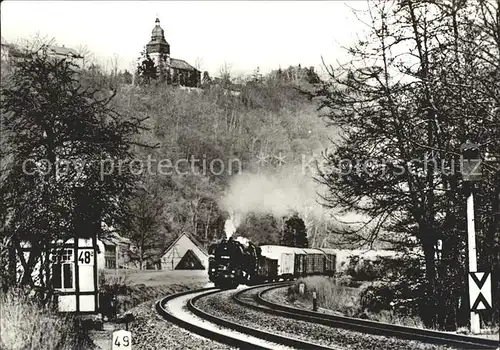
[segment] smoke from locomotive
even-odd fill
[[[229,219],[227,219],[224,226],[224,230],[226,235],[226,239],[229,239],[235,232],[239,225],[240,221],[240,217],[238,214],[231,210]]]

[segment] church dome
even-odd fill
[[[168,43],[165,39],[164,32],[160,25],[160,20],[156,17],[155,26],[153,29],[150,42],[146,46],[148,54],[157,53],[161,53],[170,54],[170,47]]]
[[[156,17],[155,26],[152,31],[152,39],[159,38],[164,38],[164,30],[161,28],[159,19],[157,18]]]

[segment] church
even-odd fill
[[[191,87],[197,87],[201,81],[201,72],[182,59],[171,58],[170,53],[170,46],[165,38],[164,31],[160,25],[160,20],[156,17],[155,26],[152,31],[151,39],[146,46],[146,52],[155,63],[157,69],[165,74],[167,82],[170,84]]]

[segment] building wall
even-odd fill
[[[1,45],[1,60],[3,61],[7,61],[9,58],[10,50],[8,46],[6,45]]]
[[[94,251],[92,239],[78,238],[78,253],[75,257],[75,252],[74,239],[68,239],[65,243],[64,249],[59,245],[55,248],[41,255],[41,259],[49,259],[50,263],[50,272],[53,288],[63,294],[58,296],[58,311],[82,311],[95,312],[97,308],[97,299],[98,281],[95,268],[99,269],[99,263],[100,257],[105,255],[98,253],[97,257],[92,255]],[[39,273],[43,262],[39,261],[34,267],[32,273],[36,287],[46,284],[46,280],[42,284],[39,278],[47,279],[47,273]],[[25,259],[29,258],[31,248],[28,243],[22,243]],[[18,279],[24,270],[18,258],[17,265]],[[78,269],[78,280],[76,279],[77,273]],[[75,302],[78,298],[79,302]]]

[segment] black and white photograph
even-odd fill
[[[6,0],[1,2],[0,129],[0,350],[228,350],[233,349],[392,350],[500,349],[500,0],[380,0],[268,1]]]

